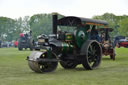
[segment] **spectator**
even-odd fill
[[[25,35],[22,33],[20,33],[19,36],[22,37]]]
[[[14,43],[15,49],[18,45],[18,42],[16,40]]]
[[[10,42],[6,41],[6,44],[9,49],[9,43]]]

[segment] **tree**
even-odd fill
[[[1,38],[8,41],[15,40],[19,37],[19,33],[23,32],[24,33],[28,31],[32,30],[32,34],[34,38],[35,39],[36,39],[38,35],[43,34],[48,34],[52,33],[52,15],[50,14],[37,14],[35,15],[31,16],[33,17],[26,16],[22,18],[20,16],[19,18],[14,20],[10,18],[4,17],[0,17],[0,38]],[[58,18],[60,18],[63,16],[59,14]]]
[[[120,23],[120,27],[119,30],[120,34],[124,36],[128,36],[128,18],[123,19]]]
[[[29,23],[30,17],[28,16],[23,17],[25,18],[18,17],[20,18],[16,19],[15,28],[15,32],[13,32],[13,39],[16,40],[19,36],[19,35],[21,32],[26,33],[24,32],[30,31],[30,27]]]
[[[51,33],[52,22],[51,19],[52,21],[51,16],[50,14],[37,14],[35,15],[34,15],[31,17],[29,23],[31,31],[32,29],[32,34],[34,38],[35,40],[37,36],[41,34],[47,34]]]
[[[4,17],[0,17],[0,35],[1,39],[10,40],[8,41],[12,40],[12,33],[16,30],[14,28],[15,24],[15,20],[14,20],[10,18]]]
[[[35,40],[37,36],[41,34],[47,34],[47,35],[52,33],[52,14],[35,14],[37,15],[33,15],[30,19],[29,23],[30,25],[30,29],[32,30],[32,34]],[[63,16],[63,15],[58,14],[58,18],[64,17]]]
[[[109,25],[107,26],[113,28],[114,30],[111,34],[111,36],[115,36],[120,35],[120,33],[118,29],[120,29],[120,24],[121,26],[120,21],[121,23],[123,19],[128,18],[128,16],[125,15],[121,16],[117,16],[111,13],[106,13],[100,16],[96,16],[92,17],[95,19],[106,20],[107,21]]]

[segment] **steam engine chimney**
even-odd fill
[[[53,25],[52,23],[53,29],[53,34],[57,34],[57,17],[58,19],[57,13],[52,13],[52,17],[53,23],[52,21]]]

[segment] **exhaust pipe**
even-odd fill
[[[52,21],[53,30],[53,34],[57,34],[57,20],[58,18],[57,13],[52,13],[52,19],[53,23]]]
[[[105,31],[105,40],[107,41],[109,37],[108,32],[108,28],[106,28]]]

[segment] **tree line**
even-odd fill
[[[104,20],[105,20],[109,23],[109,27],[114,29],[113,33],[112,31],[112,36],[127,36],[128,38],[128,15],[118,16],[115,15],[111,13],[106,13],[100,16],[99,15],[97,16],[92,17],[95,19]]]
[[[22,18],[21,17],[17,19],[13,19],[5,17],[0,17],[0,39],[8,41],[17,40],[19,36],[19,33],[23,32],[24,33],[28,31],[32,30],[32,35],[35,40],[37,36],[43,33],[45,34],[49,34],[52,33],[52,14],[36,14],[34,15],[30,17],[31,16],[26,16]],[[121,35],[126,36],[128,36],[128,16],[126,15],[121,16],[117,16],[111,13],[104,13],[106,14],[94,16],[91,18],[96,19],[105,20],[109,23],[109,27],[113,28],[115,30],[112,33],[113,36]],[[59,18],[63,17],[64,16],[59,14]]]

